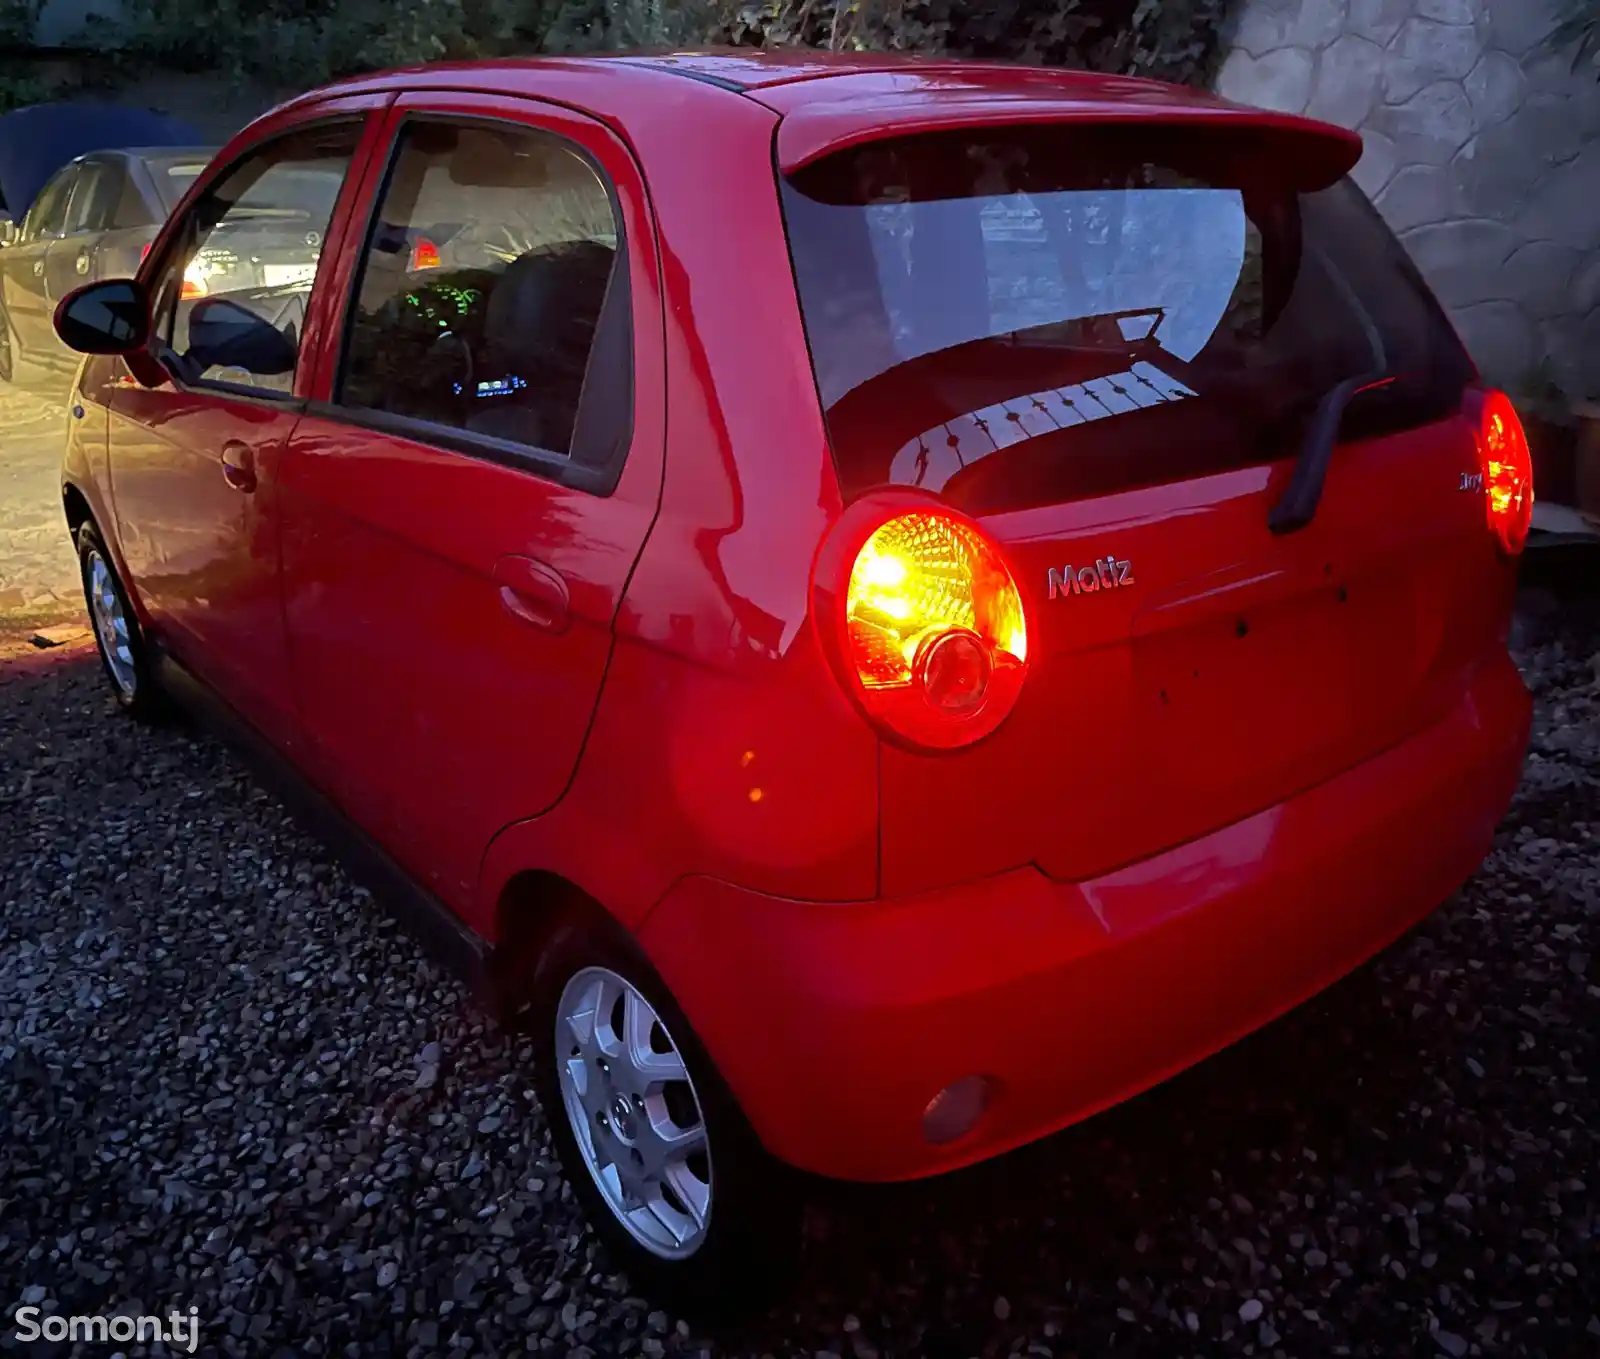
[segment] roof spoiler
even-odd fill
[[[1329,187],[1350,172],[1360,160],[1364,146],[1358,133],[1316,120],[1254,108],[1136,80],[1126,80],[1127,90],[1107,89],[1118,82],[1103,78],[1088,98],[1057,90],[1031,89],[1025,95],[924,76],[886,80],[880,76],[853,98],[841,88],[854,82],[845,76],[835,81],[843,97],[809,100],[787,111],[777,130],[776,157],[779,170],[787,176],[832,154],[880,140],[952,130],[1073,124],[1089,127],[1166,128],[1185,133],[1207,131],[1248,140],[1266,159],[1278,161],[1302,193]]]

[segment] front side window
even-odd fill
[[[1448,323],[1381,221],[1349,181],[1297,186],[1279,163],[1245,139],[1209,134],[1051,127],[920,135],[845,151],[800,170],[781,186],[798,290],[833,451],[847,498],[884,484],[919,485],[974,513],[1076,499],[1292,456],[1318,398],[1348,377],[1402,375],[1351,411],[1350,433],[1385,433],[1453,414],[1473,370]]]
[[[609,186],[592,160],[561,136],[524,127],[419,121],[404,127],[360,263],[337,401],[346,407],[422,424],[448,436],[590,466],[605,465],[618,450],[628,419],[631,336],[625,259]]]
[[[175,249],[154,286],[153,331],[159,356],[183,383],[221,383],[279,395],[292,393],[309,296],[338,197],[361,134],[360,123],[325,125],[290,134],[249,155],[204,192],[182,222]]]

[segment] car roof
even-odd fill
[[[1232,103],[1204,90],[1142,78],[999,62],[884,53],[829,53],[803,49],[711,49],[681,52],[645,52],[577,57],[502,58],[433,64],[355,77],[293,99],[281,111],[345,94],[449,89],[549,98],[583,107],[625,132],[629,107],[637,118],[641,101],[668,76],[679,77],[674,106],[689,117],[713,117],[734,98],[758,103],[780,115],[778,166],[787,173],[836,150],[902,132],[1002,124],[1077,121],[1224,127],[1263,138],[1282,160],[1320,187],[1352,169],[1363,150],[1359,135],[1327,123]]]
[[[506,57],[435,63],[351,77],[292,100],[289,104],[358,90],[466,83],[476,87],[495,86],[513,93],[526,93],[541,71],[559,70],[617,76],[630,71],[676,74],[735,93],[757,95],[775,88],[848,76],[877,75],[916,79],[936,76],[978,78],[998,86],[1013,84],[1020,88],[1047,86],[1085,98],[1124,99],[1135,90],[1178,92],[1178,102],[1209,106],[1225,102],[1206,92],[1145,79],[996,61],[868,52],[823,52],[799,48],[755,49],[730,48],[687,51],[631,52],[574,57],[556,56]]]
[[[172,146],[158,145],[148,146],[117,148],[115,153],[141,159],[162,159],[185,160],[199,159],[203,163],[208,163],[220,149],[220,145],[198,146]]]

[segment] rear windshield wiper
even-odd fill
[[[1347,379],[1325,393],[1318,403],[1309,421],[1289,485],[1269,516],[1269,528],[1275,534],[1287,534],[1306,528],[1315,518],[1344,416],[1353,400],[1367,391],[1390,386],[1397,380],[1395,374],[1372,373]]]

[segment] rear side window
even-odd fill
[[[65,229],[67,234],[104,231],[110,226],[112,208],[118,195],[123,174],[120,166],[106,161],[87,160],[81,163],[80,170],[69,204]]]
[[[123,177],[111,220],[111,228],[119,230],[152,226],[158,220],[147,203],[136,178],[131,173]],[[174,204],[162,204],[162,215],[169,213]]]
[[[1443,312],[1370,204],[1349,180],[1298,191],[1278,157],[1271,164],[1235,135],[1062,128],[927,134],[846,151],[801,170],[781,186],[799,296],[838,471],[847,499],[882,485],[919,485],[974,513],[1103,494],[1288,457],[1320,395],[1347,378],[1369,374],[1398,379],[1351,407],[1346,438],[1430,423],[1455,411],[1474,370]]]
[[[556,134],[524,127],[420,121],[405,127],[373,222],[356,287],[338,402],[424,427],[416,435],[516,458],[526,452],[595,469],[614,464],[630,427],[632,340],[625,260],[609,185],[586,154]]]

